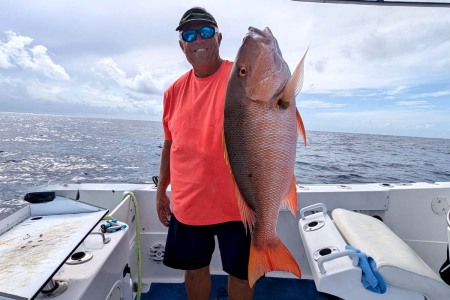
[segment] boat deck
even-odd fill
[[[337,300],[340,298],[328,294],[322,293],[317,291],[313,280],[284,278],[266,277],[261,279],[255,284],[254,300],[271,300],[275,299],[292,300]],[[149,291],[141,296],[141,300],[170,299],[184,300],[187,299],[185,291],[184,283],[152,283]],[[212,283],[210,300],[227,300],[227,283],[228,277],[225,275],[212,275]]]

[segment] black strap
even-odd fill
[[[158,186],[158,182],[159,178],[158,176],[152,176],[152,180],[155,185],[156,188]]]
[[[447,259],[441,267],[439,271],[439,273],[443,281],[449,285],[450,285],[450,266],[449,251],[449,247],[447,244]]]

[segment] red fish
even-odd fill
[[[254,285],[257,280],[267,272],[277,270],[290,272],[301,278],[301,271],[296,261],[277,235],[276,228],[279,210],[285,203],[295,215],[297,203],[296,180],[294,174],[297,138],[301,133],[306,146],[306,135],[301,117],[296,108],[295,97],[301,89],[303,81],[304,65],[304,56],[292,75],[287,64],[283,58],[277,42],[269,28],[262,30],[250,27],[236,56],[228,84],[225,103],[224,128],[225,157],[229,165],[236,184],[236,190],[242,221],[252,234],[248,274],[250,287]]]

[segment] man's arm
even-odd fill
[[[171,213],[170,206],[170,200],[167,195],[166,191],[168,186],[170,183],[170,149],[172,144],[172,140],[165,140],[164,142],[161,156],[160,171],[157,189],[156,204],[157,213],[160,221],[164,226],[168,227]]]

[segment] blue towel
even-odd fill
[[[357,249],[347,244],[346,250],[351,250],[357,253],[359,257],[359,261],[358,265],[362,270],[362,276],[361,281],[364,287],[368,290],[376,293],[383,294],[385,293],[387,289],[385,281],[379,273],[377,269],[376,264],[372,257],[368,256],[364,253]]]

